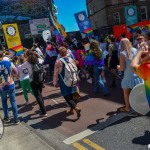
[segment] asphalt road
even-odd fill
[[[95,149],[100,150],[146,150],[150,137],[149,133],[150,129],[149,122],[150,124],[149,116],[143,117],[130,117],[125,114],[121,114],[117,112],[117,109],[123,105],[123,97],[122,90],[120,86],[120,80],[117,81],[117,87],[113,88],[109,88],[111,95],[105,98],[100,90],[99,94],[94,94],[92,91],[94,86],[89,84],[83,79],[80,84],[81,88],[81,93],[82,97],[78,104],[82,111],[82,116],[78,121],[76,115],[70,116],[67,115],[66,110],[68,110],[68,107],[60,93],[60,90],[53,87],[50,79],[46,82],[46,86],[43,90],[43,95],[48,116],[45,118],[39,117],[39,109],[34,97],[30,93],[29,96],[30,105],[26,106],[24,104],[24,99],[21,93],[17,95],[17,101],[19,109],[21,121],[28,127],[34,129],[35,133],[39,136],[56,150],[72,150],[76,149],[83,150],[91,150]],[[110,80],[108,76],[108,86]],[[145,141],[145,138],[147,141],[143,144],[141,143]]]

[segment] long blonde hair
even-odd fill
[[[99,42],[95,40],[93,40],[90,44],[90,49],[93,55],[97,60],[101,60],[102,54],[102,52],[99,45]]]
[[[120,44],[120,50],[123,51],[125,50],[127,53],[129,59],[132,59],[132,55],[133,57],[131,49],[132,47],[132,45],[128,38],[122,38]]]

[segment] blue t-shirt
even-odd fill
[[[2,91],[11,90],[9,89],[14,89],[15,87],[14,82],[11,75],[12,63],[8,61],[3,61],[5,60],[1,61],[0,62],[0,83],[5,84],[2,88]]]

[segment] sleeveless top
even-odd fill
[[[143,80],[138,77],[135,73],[131,71],[130,66],[133,59],[136,55],[137,54],[137,50],[135,48],[131,48],[132,56],[132,57],[133,58],[129,59],[128,55],[125,50],[119,53],[122,54],[123,54],[125,58],[125,64],[124,75],[123,79],[121,83],[122,88],[132,88],[130,89],[134,88],[137,84],[143,83]]]

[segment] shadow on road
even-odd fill
[[[144,135],[139,137],[134,138],[132,141],[133,144],[146,145],[150,144],[150,131],[145,131]]]
[[[58,113],[51,116],[52,117],[43,118],[42,121],[31,125],[31,127],[33,127],[35,129],[45,130],[48,129],[53,129],[58,127],[61,126],[64,121],[69,121],[74,122],[78,120],[79,119],[70,119],[66,118],[68,117],[68,113],[67,115],[66,111],[65,111]],[[31,118],[34,119],[36,118]]]
[[[99,122],[101,120],[103,120],[103,118],[100,119],[99,118],[98,123],[96,119],[97,124],[93,124],[88,126],[87,128],[93,131],[97,131],[104,130],[105,128],[113,126],[119,124],[129,121],[134,118],[138,117],[140,116],[128,116],[128,114],[124,113],[118,113],[120,114],[116,114],[115,116],[110,117],[105,120],[101,122]]]

